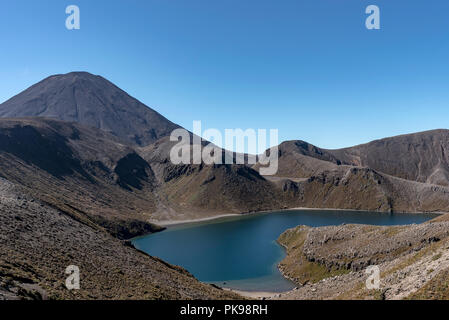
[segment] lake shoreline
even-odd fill
[[[403,224],[416,223],[420,224],[420,221],[432,221],[437,215],[441,218],[441,214],[431,213],[391,213],[362,210],[328,209],[316,208],[302,208],[301,207],[274,211],[269,211],[239,214],[223,214],[215,216],[203,218],[178,221],[170,221],[166,226],[174,232],[188,232],[186,229],[209,226],[213,228],[219,228],[222,223],[233,223],[236,227],[238,222],[247,223],[253,218],[267,220],[282,219],[282,216],[291,218],[290,213],[291,211],[293,220],[295,216],[303,218],[308,217],[314,219],[322,215],[326,216],[330,213],[334,212],[334,214],[330,214],[329,217],[335,216],[341,222],[335,221],[334,225],[339,225],[347,220],[337,212],[346,212],[354,218],[352,223],[359,224],[366,220],[366,224],[371,224],[369,219],[382,220],[397,219],[390,216],[408,216],[412,217],[419,214],[424,217],[418,218],[409,218],[405,217],[399,219],[404,221],[413,220],[412,222],[406,222]],[[292,283],[294,286],[290,288],[286,288],[278,291],[275,287],[265,286],[243,287],[230,284],[222,286],[218,284],[223,290],[231,290],[246,297],[266,299],[275,298],[279,298],[300,285],[292,279],[288,277],[280,267],[280,263],[276,262],[274,266],[280,277]],[[278,235],[288,229],[302,224],[300,220],[288,227],[286,223],[285,229],[275,225],[266,225],[267,228],[273,231],[273,228],[279,228],[279,234],[273,235],[273,240],[279,245],[284,254],[286,254],[286,248],[278,241]],[[175,263],[191,270],[180,262]],[[178,226],[183,225],[186,227],[174,228],[171,226]],[[164,250],[160,255],[173,250]],[[186,239],[193,239],[189,235]],[[368,213],[365,218],[364,212]],[[166,260],[171,261],[167,256]],[[224,220],[217,222],[218,219]],[[346,223],[351,224],[351,221]],[[230,230],[226,233],[229,234]],[[233,228],[232,230],[237,231]]]
[[[247,298],[263,300],[266,299],[271,299],[276,297],[280,297],[282,294],[290,292],[291,290],[283,292],[276,292],[252,291],[247,291],[228,288],[220,288],[225,291],[229,291],[240,295]]]
[[[166,228],[175,226],[186,225],[203,222],[212,222],[223,218],[236,217],[242,217],[261,214],[268,214],[277,212],[298,211],[319,211],[323,210],[328,211],[341,211],[364,212],[377,212],[383,214],[389,213],[394,214],[428,214],[449,215],[449,212],[391,212],[377,211],[357,209],[347,209],[325,208],[316,208],[298,207],[291,208],[272,210],[268,210],[252,212],[233,213],[225,214],[221,214],[208,217],[200,218],[196,218],[181,220],[164,220],[160,221],[152,220],[150,222],[162,227]]]
[[[230,217],[237,217],[252,214],[254,213],[246,213],[248,214],[243,213],[239,214],[240,213],[236,213],[234,214],[222,214],[208,217],[200,218],[196,218],[181,220],[171,220],[155,221],[151,221],[151,223],[154,223],[162,227],[166,227],[171,226],[169,227],[180,225],[190,224],[194,223],[211,221],[216,220],[223,218]],[[262,212],[258,212],[256,213],[260,213]]]

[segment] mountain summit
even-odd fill
[[[85,72],[73,72],[71,73],[51,76],[34,85],[0,105],[0,118],[39,117],[55,118],[60,120],[77,122],[107,131],[120,138],[135,145],[143,146],[148,145],[162,137],[170,135],[171,131],[180,127],[145,105],[102,77]]]

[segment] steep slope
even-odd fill
[[[350,209],[389,212],[449,212],[449,187],[411,181],[387,175],[369,168],[345,166],[341,165],[331,170],[325,170],[308,178],[297,181],[284,178],[277,182],[289,199],[288,204],[302,207],[319,208]]]
[[[174,143],[164,138],[147,147],[135,149],[122,144],[119,139],[98,129],[85,127],[79,124],[39,118],[35,119],[0,119],[0,176],[28,188],[35,197],[74,215],[87,217],[92,221],[107,228],[114,235],[124,238],[158,230],[147,221],[179,220],[208,217],[219,214],[249,212],[297,207],[331,208],[388,211],[449,211],[449,195],[447,187],[419,183],[389,176],[371,169],[341,165],[300,155],[308,160],[312,159],[322,167],[312,172],[310,177],[298,180],[283,178],[274,181],[259,175],[257,171],[243,165],[173,165],[169,159],[169,151]]]
[[[162,137],[169,135],[178,126],[132,97],[104,78],[85,72],[74,72],[66,74],[50,76],[0,105],[0,117],[5,118],[40,117],[46,117],[75,122],[101,129],[110,133],[132,144],[141,145],[147,145]]]
[[[257,165],[252,168],[239,165],[172,165],[169,159],[169,151],[174,143],[165,138],[150,146],[139,149],[139,153],[150,165],[159,184],[157,191],[160,206],[153,217],[159,220],[189,219],[205,217],[212,212],[216,214],[248,212],[300,207],[369,210],[387,212],[449,212],[449,187],[416,182],[394,177],[368,168],[337,164],[296,153],[295,149],[289,152],[282,145],[279,149],[281,155],[279,161],[280,170],[277,177],[263,177],[258,174]]]
[[[335,155],[328,151],[315,146],[304,141],[298,140],[291,141],[285,141],[279,145],[279,157],[288,154],[298,154],[333,163],[339,165],[342,163]]]
[[[208,165],[204,163],[198,164],[187,164],[173,165],[170,160],[170,151],[175,142],[171,142],[168,138],[164,138],[147,147],[138,149],[139,154],[149,163],[159,184],[156,192],[160,206],[158,210],[153,216],[159,220],[202,218],[212,214],[235,213],[241,213],[286,208],[284,193],[274,184],[263,177],[255,170],[245,165],[230,165],[222,164]]]
[[[275,177],[265,177],[283,191],[285,204],[290,207],[295,206],[318,208],[353,209],[389,212],[449,212],[449,188],[443,183],[438,184],[404,179],[393,169],[402,167],[397,163],[406,163],[411,166],[413,161],[417,161],[419,155],[415,154],[410,157],[405,150],[393,157],[391,174],[372,168],[364,162],[348,156],[349,152],[354,149],[330,150],[321,149],[302,141],[288,141],[278,145],[278,171]],[[445,131],[438,130],[433,132],[410,135],[416,139],[431,137],[435,142],[432,146],[436,158],[439,144],[447,143],[444,138]],[[363,154],[367,162],[380,163],[383,156],[388,154],[388,148],[379,147],[380,149],[366,157],[363,150],[358,154]],[[402,136],[384,140],[393,140],[394,144],[405,146],[401,142],[403,138],[411,138]],[[422,151],[421,157],[425,160],[425,152]],[[252,167],[257,170],[260,165],[256,164]],[[430,154],[429,161],[435,158]]]
[[[87,217],[90,221],[105,227],[112,234],[120,238],[128,238],[159,229],[148,221],[167,220],[179,220],[211,216],[224,213],[237,213],[286,208],[283,191],[250,168],[242,165],[173,165],[168,158],[172,143],[165,137],[149,147],[135,149],[121,143],[119,139],[101,130],[74,123],[42,118],[27,118],[25,119],[0,119],[0,176],[27,188],[33,196],[77,217]]]
[[[424,299],[447,298],[449,293],[448,286],[449,254],[447,247],[449,243],[449,223],[438,218],[430,222],[418,225],[400,226],[381,226],[347,225],[313,228],[301,226],[285,231],[277,241],[286,248],[287,256],[279,265],[283,273],[298,284],[298,288],[282,296],[283,299],[402,299],[407,298]],[[380,271],[380,289],[367,289],[365,283],[369,275],[364,272],[368,266],[377,266]]]
[[[74,219],[66,213],[37,200],[12,183],[0,178],[0,299],[157,299],[237,299],[237,295],[200,283],[184,269],[170,265],[136,250],[126,242],[121,241],[111,236],[100,227],[85,220]],[[65,271],[69,265],[76,265],[80,270],[80,289],[69,291],[65,286],[65,281],[68,276]]]
[[[86,127],[79,124],[46,119],[0,119],[0,176],[26,188],[37,198],[74,215],[88,217],[93,221],[108,228],[111,233],[123,239],[154,230],[154,226],[145,222],[150,216],[156,206],[153,194],[155,177],[149,165],[131,148],[122,144],[113,136],[98,129]]]
[[[369,167],[378,171],[401,178],[415,181],[449,186],[449,130],[434,130],[429,131],[392,137],[378,140],[365,144],[349,148],[337,150],[326,150],[325,152],[331,154],[342,163],[352,165]]]
[[[322,149],[302,141],[287,141],[282,143],[278,147],[278,170],[276,174],[277,177],[302,178],[307,178],[320,173],[326,170],[332,170],[338,167],[341,163],[336,157]],[[257,170],[258,170],[261,165],[257,164],[252,167]]]
[[[305,178],[324,170],[330,170],[338,165],[345,165],[363,167],[367,167],[386,174],[413,181],[449,186],[449,130],[434,130],[429,131],[387,138],[348,148],[333,150],[322,149],[302,141],[288,141],[279,145],[279,167],[278,176],[288,177]]]

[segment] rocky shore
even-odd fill
[[[278,266],[283,275],[298,285],[294,290],[272,297],[276,299],[395,299],[414,298],[433,299],[449,296],[448,281],[444,276],[449,272],[449,223],[446,215],[423,224],[406,226],[383,226],[347,225],[313,228],[301,226],[288,230],[279,237],[278,242],[287,250],[287,256]],[[364,272],[368,266],[379,266],[381,280],[379,289],[368,290],[365,283],[369,275]]]

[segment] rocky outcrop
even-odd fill
[[[286,248],[287,255],[279,266],[283,273],[298,284],[298,288],[282,296],[285,299],[401,299],[409,297],[433,298],[438,295],[447,296],[447,279],[442,280],[449,267],[449,223],[444,219],[438,218],[428,223],[406,226],[381,226],[347,225],[313,228],[301,226],[288,230],[279,237],[278,242]],[[376,289],[368,289],[365,284],[368,275],[364,271],[371,266],[377,266],[381,273],[380,287]]]

